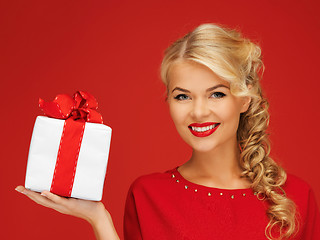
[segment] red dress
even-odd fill
[[[144,239],[161,240],[171,239],[178,240],[203,240],[216,239],[220,240],[233,239],[265,239],[265,228],[269,221],[266,214],[267,202],[258,199],[251,189],[234,189],[230,190],[207,187],[190,182],[182,177],[176,167],[163,173],[154,173],[137,178],[130,187],[127,197],[124,218],[124,236],[126,240]],[[288,196],[296,203],[299,214],[300,227],[297,235],[293,239],[305,239],[309,240],[320,239],[320,215],[313,192],[307,183],[295,176],[288,174],[288,178],[284,188]]]

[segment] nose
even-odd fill
[[[191,114],[194,119],[197,120],[203,120],[207,118],[210,114],[211,112],[209,104],[205,99],[196,99],[198,100],[194,100],[193,103]]]

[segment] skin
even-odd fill
[[[245,179],[240,178],[241,169],[239,165],[239,150],[236,135],[239,121],[240,113],[245,112],[248,108],[250,101],[250,97],[236,97],[231,94],[229,88],[229,83],[223,80],[206,67],[197,63],[189,61],[178,61],[172,67],[169,73],[169,78],[167,102],[170,114],[178,132],[184,141],[192,147],[193,151],[191,158],[177,169],[183,177],[192,182],[206,186],[227,189],[231,189],[250,188],[250,183]],[[107,240],[119,239],[113,224],[111,216],[104,206],[102,202],[98,202],[92,201],[61,197],[45,190],[41,194],[24,188],[23,186],[18,186],[15,190],[24,194],[35,202],[46,207],[51,208],[61,213],[78,217],[87,221],[92,227],[98,240]],[[217,130],[209,136],[205,137],[197,137],[192,134],[188,128],[191,123],[203,123],[206,122],[217,122],[221,123]],[[219,85],[223,85],[211,91],[206,92],[207,89]],[[173,90],[177,87],[190,91]],[[176,99],[178,95],[180,100]]]
[[[115,229],[113,223],[111,216],[104,206],[102,202],[91,201],[71,198],[64,198],[49,192],[50,191],[43,191],[41,194],[27,189],[20,185],[21,186],[17,186],[15,190],[25,195],[35,202],[46,207],[51,208],[61,213],[73,216],[78,217],[85,220],[90,223],[94,231],[97,240],[120,240]]]
[[[190,181],[199,184],[211,187],[230,189],[249,188],[250,184],[247,180],[240,178],[241,169],[239,165],[239,159],[240,151],[238,147],[237,136],[237,131],[240,117],[240,113],[247,111],[251,98],[249,97],[236,97],[230,93],[230,84],[219,77],[207,67],[198,63],[186,60],[177,62],[173,65],[169,73],[168,96],[167,100],[170,114],[178,132],[184,141],[192,147],[193,151],[191,158],[184,164],[178,168],[179,173]],[[221,123],[214,133],[206,137],[198,137],[193,135],[187,127],[193,123],[203,123],[205,122],[217,122]],[[206,89],[219,85],[220,87],[206,93]],[[177,87],[185,89],[190,93],[179,90],[173,90]],[[177,95],[180,100],[176,99]]]

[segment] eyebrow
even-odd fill
[[[211,91],[215,89],[220,87],[224,87],[228,89],[230,88],[222,84],[218,84],[218,85],[211,87],[206,90],[206,92]],[[179,91],[190,93],[190,92],[189,90],[178,87],[175,87],[172,91],[172,92],[176,90],[181,90]]]

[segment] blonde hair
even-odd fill
[[[239,31],[215,24],[203,24],[176,41],[167,48],[160,68],[161,79],[168,89],[169,80],[168,76],[170,69],[175,62],[182,60],[188,60],[196,62],[206,66],[221,78],[229,82],[231,93],[237,96],[251,96],[250,106],[246,112],[241,113],[237,135],[238,140],[241,152],[240,157],[240,166],[243,168],[242,177],[248,178],[251,182],[251,188],[258,193],[256,197],[267,200],[270,203],[266,213],[269,218],[269,222],[265,230],[265,234],[268,239],[274,239],[272,232],[278,227],[278,233],[281,238],[288,238],[293,236],[297,230],[296,211],[296,207],[293,201],[287,197],[282,187],[286,180],[287,176],[283,168],[273,161],[269,155],[270,151],[270,144],[266,130],[269,123],[268,103],[267,99],[263,96],[260,84],[260,76],[262,77],[265,68],[261,56],[261,49],[258,45],[243,37]]]

